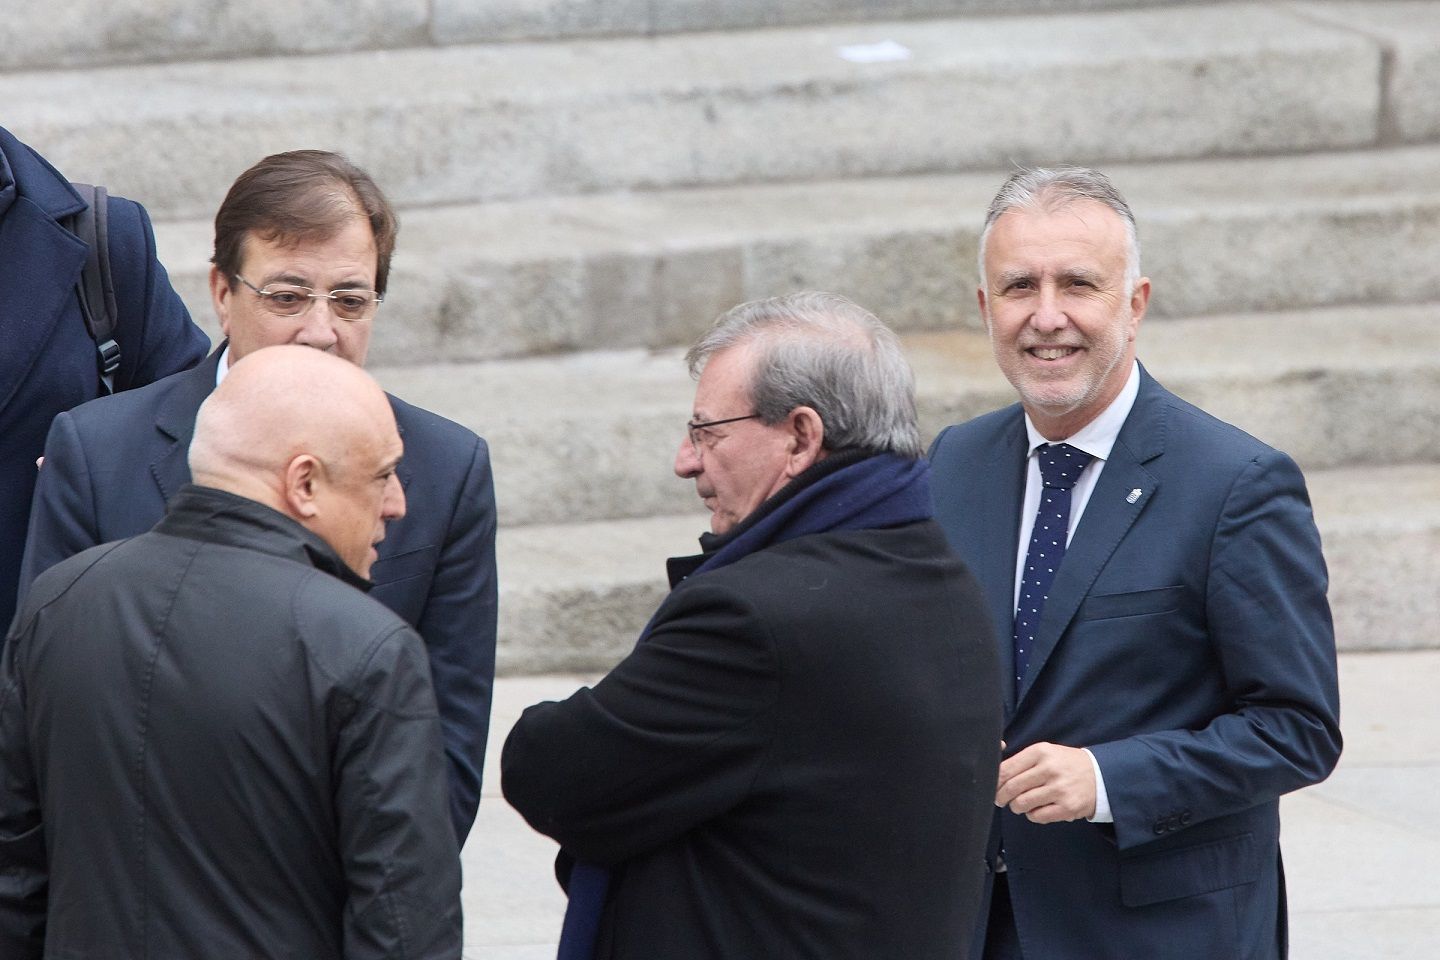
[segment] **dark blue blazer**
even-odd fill
[[[398,473],[406,495],[407,515],[389,525],[371,573],[372,595],[411,624],[426,642],[449,763],[452,813],[457,838],[463,842],[474,819],[479,800],[494,671],[496,626],[495,511],[492,479],[486,443],[463,426],[390,397],[405,451]],[[36,489],[22,572],[22,589],[48,567],[91,546],[144,533],[162,518],[168,500],[190,479],[187,456],[198,407],[214,388],[219,350],[198,366],[142,389],[91,402],[57,417],[45,445],[45,460]]]
[[[31,149],[0,128],[0,627],[8,626],[14,612],[21,556],[36,473],[35,466],[54,415],[100,395],[96,348],[83,322],[76,288],[88,248],[60,222],[86,206],[65,178]],[[135,202],[111,196],[108,206],[110,254],[118,313],[116,337],[123,353],[116,379],[117,390],[139,386],[194,365],[204,357],[209,340],[193,323],[156,257],[152,230],[144,209]]]
[[[1328,776],[1340,754],[1337,671],[1324,561],[1303,478],[1291,459],[1169,393],[1142,370],[1139,394],[1087,504],[1044,608],[1027,675],[1015,694],[1010,633],[1027,439],[1019,404],[943,430],[931,449],[936,514],[956,551],[980,580],[999,634],[1008,755],[1042,740],[1092,750],[1101,768],[1116,822],[1037,825],[1006,810],[997,811],[991,858],[1002,842],[1016,921],[1025,954],[1049,960],[1275,958],[1286,954],[1285,892],[1279,847],[1278,797]]]

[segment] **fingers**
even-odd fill
[[[1046,743],[1031,745],[1004,761],[1000,766],[995,803],[1038,823],[1062,822],[1094,816],[1095,808],[1095,789],[1093,769],[1087,754],[1081,749]]]

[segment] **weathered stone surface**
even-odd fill
[[[412,45],[429,41],[429,0],[267,0],[234,3],[223,0],[67,0],[61,4],[39,0],[19,0],[7,4],[0,25],[0,70],[152,62],[193,58],[226,58],[251,55],[269,56]]]
[[[1436,93],[1440,88],[1440,6],[1428,0],[1389,0],[1385,2],[1324,2],[1295,3],[1294,8],[1322,22],[1349,28],[1382,44],[1386,52],[1387,89],[1384,134],[1404,141],[1421,142],[1440,136],[1440,111],[1436,107]]]
[[[362,163],[401,204],[439,204],[596,191],[994,168],[1016,161],[1056,158],[1119,161],[1354,147],[1374,143],[1379,116],[1380,50],[1373,41],[1280,9],[1256,5],[1204,6],[1034,17],[901,21],[639,39],[499,44],[0,75],[7,127],[33,142],[69,176],[107,184],[169,216],[208,216],[235,175],[267,152],[304,146],[340,149]],[[847,45],[890,40],[910,51],[909,60],[853,63],[836,52]]]
[[[704,0],[400,0],[362,0],[341,5],[334,0],[260,0],[242,5],[214,0],[71,0],[59,5],[36,0],[14,0],[0,25],[0,70],[61,67],[245,56],[283,56],[303,53],[520,40],[663,34],[682,31],[746,29],[837,21],[865,21],[989,14],[1043,13],[1145,6],[1149,0],[785,0],[732,0],[723,4]],[[1171,5],[1202,0],[1167,0]]]
[[[1440,644],[1434,625],[1440,621],[1440,479],[1440,469],[1432,462],[1407,467],[1385,468],[1352,468],[1315,475],[1310,483],[1331,577],[1331,597],[1338,643],[1345,650],[1384,650],[1432,648]]]
[[[808,288],[829,289],[849,295],[904,331],[977,328],[975,242],[985,207],[1005,175],[1000,172],[615,194],[405,211],[390,293],[376,325],[374,362],[389,364],[460,361],[576,349],[687,344],[723,310],[742,300]],[[1151,319],[1351,303],[1384,304],[1440,300],[1440,271],[1434,270],[1433,251],[1440,249],[1440,149],[1434,146],[1282,158],[1106,166],[1138,213],[1144,270],[1155,282]],[[198,222],[159,225],[160,253],[197,316],[208,316],[209,226]]]
[[[595,669],[621,660],[668,589],[664,571],[665,557],[700,552],[695,538],[708,527],[704,518],[697,514],[691,516],[644,519],[597,524],[572,524],[501,531],[498,547],[501,589],[498,659],[506,673],[529,673]]]
[[[1004,13],[1009,14],[1064,12],[1143,6],[1147,0],[785,0],[732,0],[723,4],[707,0],[667,0],[663,3],[635,0],[435,0],[434,39],[439,43],[614,35],[655,34],[688,31],[739,29],[839,21],[866,21]],[[1197,0],[1169,0],[1173,4]]]

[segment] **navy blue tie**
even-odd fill
[[[1014,627],[1015,686],[1017,697],[1027,669],[1036,631],[1057,570],[1065,553],[1073,487],[1087,464],[1093,459],[1091,455],[1064,443],[1040,445],[1037,454],[1043,485],[1043,490],[1026,556]]]

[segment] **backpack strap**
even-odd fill
[[[87,330],[97,347],[97,367],[105,394],[114,394],[114,379],[120,363],[120,348],[114,336],[117,323],[118,309],[111,272],[108,239],[108,193],[104,187],[80,183],[71,183],[88,206],[71,217],[66,225],[87,247],[87,256],[78,285],[79,298],[82,314]]]

